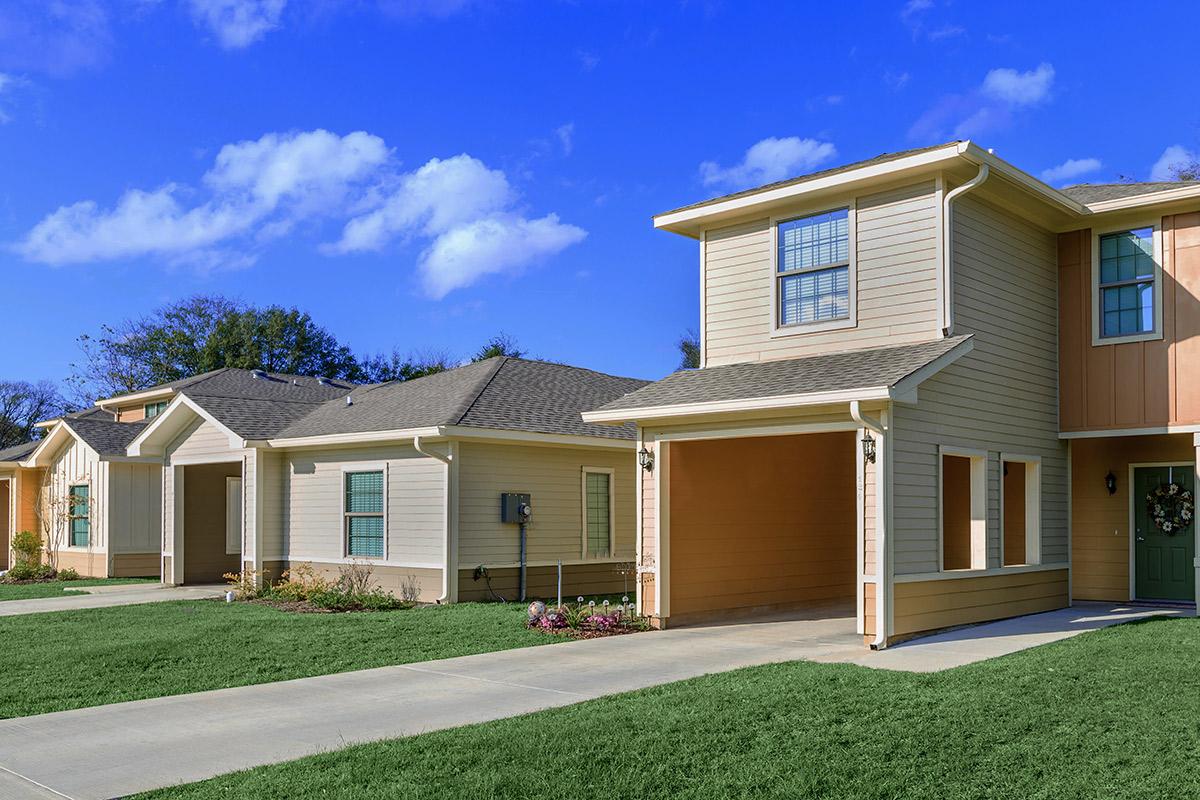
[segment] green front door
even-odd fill
[[[1195,544],[1194,521],[1171,535],[1160,530],[1151,517],[1148,496],[1161,486],[1177,483],[1188,492],[1194,492],[1194,467],[1188,466],[1136,468],[1134,474],[1134,517],[1135,597],[1140,599],[1174,600],[1191,602],[1195,600],[1195,571],[1194,564]]]

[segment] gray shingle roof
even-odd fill
[[[867,159],[774,182],[687,205],[664,212],[659,216],[706,206],[778,188],[794,185],[853,170],[883,163],[961,143],[960,139],[935,145],[883,154]]]
[[[598,411],[633,412],[659,407],[700,403],[755,399],[892,386],[971,338],[966,335],[916,344],[848,351],[784,360],[730,365],[678,372],[596,409]]]
[[[349,394],[353,402],[349,407],[343,398],[325,403],[280,429],[271,438],[294,438],[442,426],[460,426],[554,434],[568,434],[623,439],[637,438],[633,426],[615,428],[582,422],[581,412],[645,385],[645,381],[614,376],[570,366],[505,357],[497,357],[414,380],[359,387]]]
[[[92,416],[86,416],[75,418],[66,418],[66,423],[85,443],[101,455],[125,455],[127,447],[132,441],[147,425],[145,421],[121,423]]]
[[[22,460],[36,449],[40,442],[35,440],[6,448],[0,451],[0,462],[13,462]]]
[[[1059,191],[1075,200],[1086,205],[1111,200],[1120,199],[1185,187],[1200,185],[1200,181],[1172,181],[1167,182],[1118,183],[1114,184],[1081,184],[1064,188]]]

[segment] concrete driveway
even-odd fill
[[[228,587],[216,585],[184,586],[174,587],[154,583],[150,584],[122,584],[94,587],[79,587],[76,594],[55,597],[0,601],[0,617],[80,609],[109,607],[178,600],[193,600],[220,597]]]
[[[354,743],[412,735],[577,703],[598,697],[749,666],[802,659],[924,671],[980,660],[1148,614],[1183,612],[1086,604],[1072,609],[970,628],[874,653],[864,648],[850,615],[817,620],[786,617],[575,642],[163,698],[0,721],[0,797],[110,798],[345,747]]]

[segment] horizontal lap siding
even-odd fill
[[[210,422],[197,418],[167,447],[168,460],[189,460],[194,461],[203,459],[214,462],[221,461],[241,461],[242,452],[231,447],[229,436]]]
[[[633,597],[636,576],[622,564],[603,563],[564,565],[562,575],[562,597],[564,601],[574,601],[579,595],[589,599],[608,595]],[[489,569],[490,591],[488,581],[482,578],[476,580],[473,569],[459,570],[459,602],[489,601],[497,595],[510,602],[519,596],[519,570],[515,568]],[[558,574],[556,566],[527,567],[526,582],[526,598],[557,602]]]
[[[1062,569],[965,578],[897,583],[894,588],[894,626],[892,634],[896,636],[1057,609],[1067,606],[1068,571]]]
[[[528,562],[575,561],[583,557],[583,504],[582,467],[613,468],[615,560],[635,561],[636,489],[636,455],[633,449],[542,447],[527,445],[505,445],[462,442],[459,451],[459,565],[464,568],[480,565],[507,565],[519,562],[519,527],[500,522],[500,494],[506,492],[531,494],[532,518],[527,528],[527,558]]]
[[[642,537],[641,552],[636,559],[645,571],[641,575],[641,593],[642,613],[649,615],[654,614],[655,604],[655,574],[649,570],[655,566],[657,553],[657,512],[655,496],[656,478],[656,470],[645,471],[639,469],[642,483],[641,502]],[[654,444],[648,441],[646,447],[653,450]]]
[[[1057,437],[1056,241],[1053,235],[967,195],[956,202],[954,213],[954,290],[955,334],[975,334],[973,351],[920,386],[916,406],[895,405],[894,517],[896,574],[930,573],[938,569],[937,497],[938,445],[950,445],[987,451],[987,567],[1000,567],[1000,452],[1041,456],[1042,564],[1067,561],[1066,446]]]
[[[280,475],[282,482],[281,493],[286,499],[281,522],[283,555],[290,560],[342,559],[345,555],[342,511],[343,473],[346,466],[387,462],[388,530],[388,563],[427,565],[443,563],[443,543],[445,510],[444,465],[439,460],[421,456],[411,446],[393,446],[294,452],[286,455]]]
[[[856,198],[857,305],[858,317],[856,328],[772,339],[771,291],[775,273],[770,221],[764,219],[706,232],[704,273],[706,305],[704,319],[707,366],[808,355],[857,348],[923,341],[933,337],[937,323],[937,199],[932,181]]]

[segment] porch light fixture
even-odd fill
[[[867,462],[874,464],[876,461],[876,442],[869,430],[864,433],[862,440],[863,454]]]
[[[654,455],[647,448],[643,446],[638,453],[638,463],[645,471],[649,472],[653,471],[654,465]]]
[[[1105,485],[1109,495],[1114,495],[1117,490],[1117,480],[1111,469],[1105,477]]]

